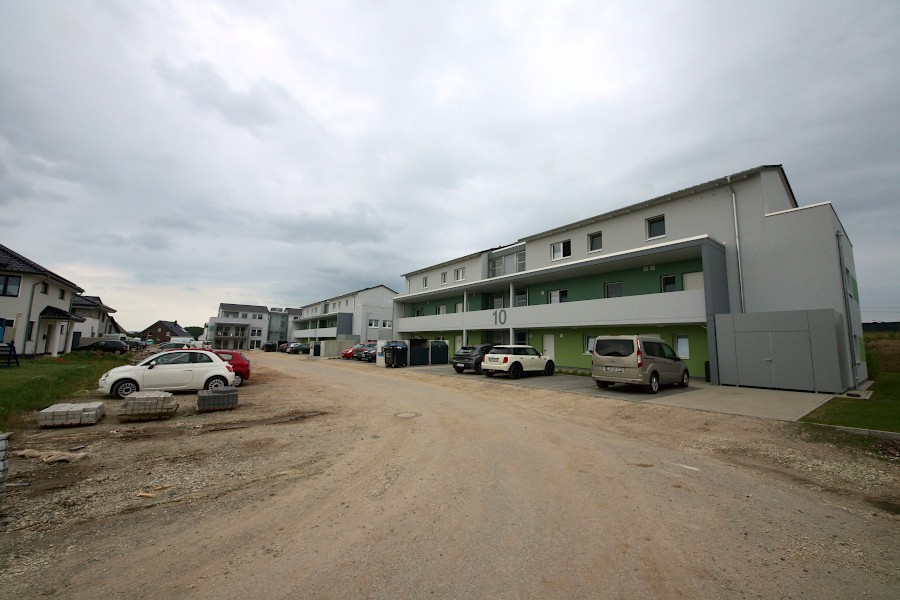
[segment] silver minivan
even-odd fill
[[[644,386],[648,393],[657,393],[661,384],[676,384],[685,387],[689,386],[689,373],[687,368],[670,346],[660,338],[646,335],[631,335],[629,336],[598,336],[595,341],[592,353],[592,377],[600,388],[604,388],[615,383],[622,383]]]

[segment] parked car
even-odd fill
[[[302,354],[310,354],[311,349],[311,345],[308,343],[302,343],[298,346],[297,353]]]
[[[342,351],[341,358],[346,359],[352,359],[356,349],[364,348],[364,343],[360,343],[353,346]]]
[[[145,348],[145,344],[140,340],[129,339],[124,341],[128,346],[130,350],[142,350]]]
[[[128,345],[124,342],[116,340],[100,340],[89,344],[75,348],[74,351],[91,351],[108,352],[120,355],[127,353],[130,349]]]
[[[266,341],[262,346],[262,350],[266,352],[269,352],[276,351],[278,346],[276,342],[272,341]]]
[[[463,373],[466,369],[470,369],[474,370],[476,374],[480,375],[483,373],[482,366],[483,357],[493,348],[492,344],[482,344],[471,346],[464,346],[457,351],[453,356],[452,363],[454,370],[458,373]]]
[[[534,347],[527,345],[504,345],[502,346],[495,346],[483,357],[482,368],[485,375],[490,377],[497,373],[507,373],[511,379],[518,379],[524,372],[539,372],[549,376],[555,372],[555,364],[549,357],[541,354]]]
[[[372,344],[366,346],[363,351],[361,360],[372,363],[376,361],[377,349],[377,344]]]
[[[234,371],[234,386],[237,387],[250,378],[250,361],[248,357],[241,352],[236,350],[210,350],[223,360],[231,364]]]
[[[357,360],[364,360],[364,353],[366,349],[373,348],[373,349],[378,345],[374,342],[368,342],[363,344],[361,348],[359,348],[354,351],[353,358]]]
[[[302,345],[298,342],[288,343],[285,352],[291,354],[295,354],[299,353],[299,346]]]
[[[647,392],[654,394],[658,392],[660,385],[677,384],[687,388],[689,384],[689,373],[687,367],[672,348],[660,338],[649,336],[634,335],[632,336],[600,336],[596,338],[592,354],[592,377],[600,388],[604,388],[616,383],[644,386]]]
[[[99,381],[99,391],[121,399],[136,391],[147,390],[173,391],[210,389],[234,385],[234,368],[211,351],[196,349],[185,349],[157,353],[134,365],[116,367],[103,374]]]
[[[153,348],[156,351],[162,351],[176,349],[186,349],[192,347],[188,344],[183,342],[165,342],[158,345]]]
[[[284,343],[279,344],[278,349],[281,352],[287,352],[288,346],[289,348],[290,343],[286,342],[282,342]]]

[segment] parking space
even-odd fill
[[[790,391],[728,386],[714,386],[702,380],[692,379],[689,388],[663,386],[657,394],[648,394],[638,387],[619,385],[604,389],[599,389],[590,377],[557,373],[551,377],[528,374],[517,380],[512,380],[504,375],[497,375],[489,379],[469,371],[459,375],[448,365],[411,366],[415,371],[441,377],[484,379],[496,385],[509,385],[578,394],[588,396],[730,414],[787,421],[796,421],[831,399],[834,395]]]

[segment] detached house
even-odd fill
[[[106,334],[116,334],[127,333],[118,324],[112,316],[116,311],[103,303],[99,297],[92,296],[74,295],[71,302],[71,311],[85,320],[74,325],[74,332],[73,347],[79,346],[81,338],[101,338]]]
[[[152,340],[157,344],[169,341],[174,337],[187,337],[194,338],[191,334],[180,326],[176,321],[164,321],[160,320],[144,330],[139,334],[142,340]]]
[[[0,244],[0,338],[0,342],[7,344],[13,342],[19,354],[50,354],[54,356],[70,351],[73,346],[74,325],[83,322],[84,318],[69,311],[72,297],[85,291],[79,286]]]
[[[590,218],[524,237],[512,244],[453,259],[405,274],[406,290],[394,300],[394,331],[404,338],[445,339],[453,347],[483,342],[529,344],[552,356],[559,367],[589,369],[595,335],[654,334],[669,342],[686,362],[693,377],[707,377],[712,383],[841,393],[868,378],[852,245],[832,205],[827,202],[805,206],[798,205],[781,165],[754,168]]]

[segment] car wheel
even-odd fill
[[[608,388],[610,385],[610,383],[605,381],[601,381],[597,380],[596,383],[599,388]]]
[[[552,376],[554,374],[555,370],[555,365],[553,361],[549,361],[546,365],[544,370],[544,374],[548,376]]]
[[[123,380],[116,383],[111,390],[113,396],[119,399],[123,399],[127,396],[139,390],[139,388],[136,382],[132,380]]]
[[[454,370],[458,373],[463,373],[465,369],[462,367],[454,367]]]
[[[477,375],[482,375],[484,371],[483,370],[481,365],[481,361],[479,361],[475,363],[474,370],[476,374]]]
[[[689,374],[687,370],[685,370],[682,375],[681,382],[681,387],[687,388],[689,385]]]
[[[235,372],[234,383],[234,387],[239,387],[244,381],[243,377],[239,374]]]
[[[656,372],[652,372],[650,376],[649,384],[646,388],[646,391],[651,394],[656,394],[659,390],[659,377]]]
[[[523,369],[520,363],[515,363],[510,366],[509,371],[509,379],[517,379],[521,377]]]
[[[228,385],[227,381],[224,377],[218,376],[214,376],[207,381],[205,385],[205,389],[208,390],[216,389],[225,387]]]
[[[123,355],[124,353],[124,351],[120,350],[116,350],[115,353],[117,355]]]
[[[485,376],[489,377],[493,377],[494,375],[494,371],[489,370],[485,370],[484,373]]]

